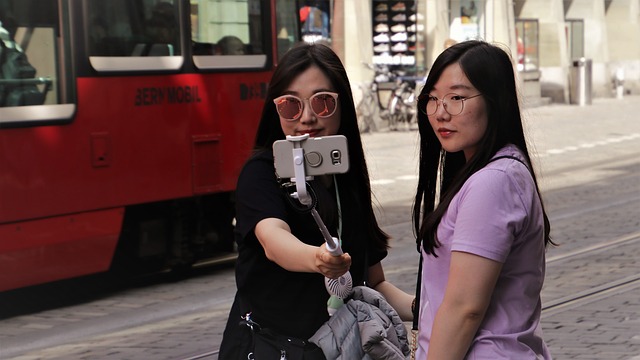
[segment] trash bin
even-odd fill
[[[624,95],[624,86],[625,78],[624,69],[622,68],[617,68],[613,78],[614,87],[616,94],[616,98],[619,99],[623,99]]]
[[[572,66],[570,70],[570,104],[577,104],[581,106],[587,105],[591,105],[592,101],[592,59],[582,58],[572,61]]]

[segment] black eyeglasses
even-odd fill
[[[317,116],[321,118],[329,117],[334,114],[337,108],[337,103],[338,93],[328,92],[319,92],[306,99],[302,99],[293,95],[284,95],[279,97],[274,100],[278,114],[284,119],[288,121],[296,121],[301,117],[304,107],[304,100],[307,101],[313,113]]]
[[[476,95],[466,97],[453,93],[449,93],[444,96],[443,99],[438,99],[437,97],[427,94],[420,96],[418,100],[418,106],[421,112],[429,116],[435,114],[441,102],[446,112],[453,116],[460,114],[463,110],[465,101],[482,95],[481,93]]]

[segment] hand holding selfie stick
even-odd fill
[[[293,162],[296,187],[296,192],[291,195],[304,205],[311,206],[311,213],[325,240],[327,249],[332,256],[341,256],[343,253],[338,239],[332,236],[329,232],[317,211],[313,205],[313,200],[306,188],[306,181],[304,153],[301,143],[309,137],[308,133],[300,136],[287,136],[287,140],[291,141],[294,145],[293,151]],[[352,278],[349,272],[347,272],[335,280],[325,277],[325,286],[330,295],[328,302],[328,310],[330,317],[344,303],[343,299],[350,295],[352,288]]]

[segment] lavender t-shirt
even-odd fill
[[[551,357],[543,340],[540,324],[541,303],[540,294],[544,279],[545,263],[544,231],[542,209],[533,180],[526,166],[514,159],[504,158],[493,161],[470,177],[452,200],[438,227],[438,236],[441,246],[436,249],[437,258],[423,253],[423,265],[419,330],[419,341],[416,358],[426,359],[434,318],[443,298],[447,282],[452,251],[466,252],[504,263],[486,314],[467,354],[466,359],[550,359]],[[525,160],[515,146],[509,145],[499,151],[495,157],[507,155]]]

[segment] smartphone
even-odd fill
[[[347,140],[345,136],[340,135],[331,136],[308,138],[299,142],[304,152],[305,161],[304,166],[306,176],[316,176],[329,174],[344,173],[348,171],[349,167],[349,162]],[[274,142],[273,147],[274,160],[276,172],[280,178],[295,178],[295,174],[293,160],[294,141],[286,140],[279,140]]]

